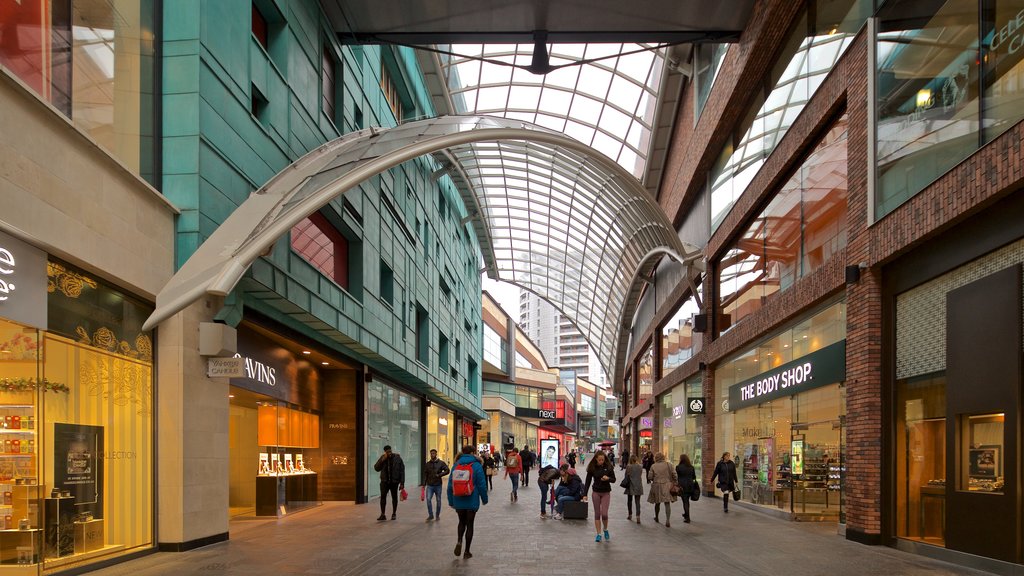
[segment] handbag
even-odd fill
[[[738,488],[732,492],[732,496],[734,501],[739,501],[741,498],[741,492]]]
[[[676,497],[680,495],[681,491],[679,485],[676,483],[672,483],[669,490],[671,496]]]
[[[629,477],[627,474],[620,483],[620,487],[629,489],[628,488],[630,484]]]
[[[698,482],[694,480],[693,488],[689,497],[691,501],[698,501],[700,497],[700,488]]]

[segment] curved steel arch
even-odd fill
[[[232,290],[253,261],[310,214],[371,177],[420,156],[434,155],[460,191],[481,245],[486,268],[490,277],[521,286],[545,298],[573,322],[597,353],[607,373],[621,379],[629,331],[642,283],[662,254],[688,266],[687,277],[691,282],[700,273],[692,264],[702,257],[699,248],[684,246],[661,209],[631,174],[603,154],[565,135],[519,121],[485,116],[449,116],[408,123],[387,130],[369,129],[352,133],[316,148],[279,173],[238,207],[186,262],[157,296],[157,307],[144,326],[149,330],[206,293],[223,296]]]

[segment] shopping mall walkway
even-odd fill
[[[160,553],[92,573],[107,576],[204,575],[278,576],[285,575],[487,575],[625,575],[648,576],[687,573],[706,575],[863,576],[873,574],[945,576],[985,574],[887,548],[858,545],[836,535],[835,525],[788,522],[733,505],[728,515],[722,514],[720,501],[703,498],[692,506],[693,524],[684,524],[675,506],[671,529],[654,523],[652,507],[643,502],[642,525],[626,521],[625,499],[618,488],[612,495],[611,542],[595,544],[592,521],[556,521],[539,519],[539,492],[533,484],[521,491],[518,504],[509,503],[509,482],[496,477],[493,501],[478,514],[472,560],[453,557],[457,516],[445,506],[440,522],[426,523],[425,507],[419,500],[419,489],[398,507],[398,521],[376,522],[380,510],[376,501],[360,506],[333,503],[280,520],[242,520],[231,523],[231,541],[184,553]]]

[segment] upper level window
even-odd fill
[[[693,327],[693,316],[700,312],[696,300],[692,295],[676,309],[671,319],[662,327],[661,346],[662,378],[689,359],[699,350],[700,338],[694,338]]]
[[[403,106],[398,88],[391,76],[386,66],[382,64],[381,73],[381,86],[385,99],[394,115],[397,124],[401,124],[403,120]]]
[[[694,121],[698,120],[707,101],[728,47],[728,44],[699,44],[694,46],[694,74],[695,80],[694,84],[695,106]]]
[[[653,386],[655,377],[654,370],[653,347],[648,345],[642,354],[637,364],[638,382],[638,395],[637,404],[643,404],[645,400],[651,397],[653,393]]]
[[[269,51],[269,41],[267,20],[256,6],[254,3],[252,6],[252,23],[251,23],[253,35],[264,49],[265,50]]]
[[[323,49],[321,77],[322,83],[321,89],[322,101],[322,109],[324,113],[332,122],[336,122],[336,62],[332,53],[332,49],[330,45],[324,45]]]
[[[327,219],[324,215],[318,212],[305,219],[293,228],[291,234],[291,247],[301,256],[325,275],[333,280],[343,288],[349,289],[349,242]]]

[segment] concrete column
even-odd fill
[[[206,377],[206,360],[198,355],[199,322],[212,320],[215,308],[210,301],[203,299],[161,324],[158,330],[158,381],[157,385],[158,427],[157,435],[158,479],[158,540],[161,550],[182,551],[224,540],[228,538],[229,469],[229,421],[228,380],[224,378],[212,379]]]

